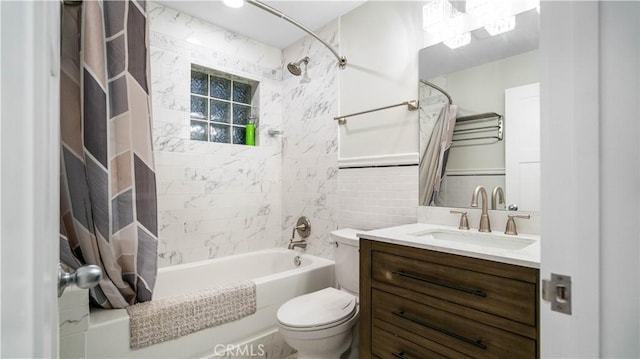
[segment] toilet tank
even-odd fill
[[[335,261],[336,277],[337,283],[339,288],[357,296],[359,292],[359,240],[355,233],[363,231],[348,228],[334,231],[331,232],[332,240],[337,242]]]

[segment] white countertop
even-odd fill
[[[489,233],[494,236],[515,240],[522,239],[533,241],[533,243],[521,249],[517,250],[491,247],[467,243],[457,243],[453,241],[436,239],[428,235],[418,236],[414,234],[434,230],[445,230],[449,232],[464,232],[473,233],[482,236],[477,230],[462,231],[455,227],[421,223],[411,224],[368,231],[361,231],[357,233],[358,237],[377,241],[413,247],[476,258],[533,268],[539,268],[540,258],[540,236],[527,234],[507,235],[496,231]]]

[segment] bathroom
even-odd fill
[[[313,226],[305,253],[334,260],[335,246],[329,232],[339,228],[375,229],[417,222],[418,197],[416,113],[400,107],[348,119],[346,126],[336,123],[335,117],[418,98],[418,50],[422,48],[422,2],[368,2],[361,5],[313,29],[349,60],[344,71],[337,66],[335,57],[320,43],[307,35],[283,48],[267,45],[177,12],[167,3],[149,3],[153,141],[157,179],[159,232],[158,265],[162,268],[275,247],[285,248],[298,217],[307,216]],[[614,26],[622,12],[636,18],[622,18],[634,24],[638,14],[613,7],[583,9],[559,6],[541,17],[542,154],[543,159],[542,198],[544,218],[541,229],[544,238],[575,238],[575,242],[542,242],[541,280],[552,272],[573,275],[577,285],[581,276],[601,279],[575,288],[574,317],[544,311],[548,304],[541,302],[542,352],[572,353],[552,338],[560,335],[543,324],[564,326],[573,319],[572,326],[591,328],[573,339],[590,338],[575,356],[637,357],[638,318],[638,252],[637,199],[628,193],[637,193],[637,123],[629,120],[637,117],[637,88],[610,72],[622,65],[637,76],[637,42],[620,56],[614,37],[632,36]],[[259,123],[255,148],[204,143],[189,140],[189,84],[191,63],[259,81]],[[39,245],[6,244],[7,231],[3,235],[3,284],[14,263],[32,263],[36,271],[41,266],[34,256]],[[24,172],[18,162],[13,170],[5,157],[32,143],[32,139],[7,148],[13,124],[3,121],[3,174]],[[581,68],[557,59],[572,58],[582,51],[603,56],[600,61],[610,65],[600,67],[596,61]],[[586,97],[600,95],[600,109],[591,101],[562,97],[597,80],[600,72],[601,80]],[[301,78],[289,75],[283,65],[309,56],[310,60]],[[565,257],[556,258],[565,263],[554,268],[553,253],[567,251],[574,246],[581,252],[569,266]],[[561,38],[554,32],[565,22],[561,15],[575,17],[575,32]],[[580,35],[588,31],[601,31],[600,45],[612,46],[612,52],[603,51]],[[3,286],[3,345],[6,331],[4,323],[16,323],[4,307],[14,302]],[[616,118],[630,131],[610,132],[612,128],[598,124]],[[11,191],[4,191],[12,179],[3,177],[2,203],[12,203]],[[3,4],[3,45],[7,33],[5,17],[17,10]],[[10,79],[3,76],[3,119],[10,108],[4,98]],[[557,117],[573,119],[551,129],[549,123]],[[30,259],[4,258],[11,253],[31,253]],[[623,278],[631,285],[618,289],[611,278]],[[25,356],[44,356],[39,343]],[[631,97],[612,98],[621,85]],[[607,305],[618,296],[635,303]],[[617,295],[602,295],[595,303],[584,300],[599,292]],[[491,217],[495,232],[503,230],[503,225]],[[3,50],[3,75],[10,63]],[[590,316],[579,315],[581,306],[589,308]],[[542,2],[541,14],[555,6]],[[51,135],[37,132],[41,144]],[[584,47],[567,47],[562,44],[575,42]],[[625,337],[610,335],[624,328]],[[471,228],[478,229],[477,219],[470,219]],[[594,27],[592,19],[599,19],[602,29]],[[565,102],[570,100],[575,106],[567,110]],[[27,293],[41,293],[34,285]],[[15,157],[25,163],[27,154]],[[565,214],[575,209],[575,217]],[[34,300],[33,308],[43,307]],[[17,193],[31,193],[32,188]]]

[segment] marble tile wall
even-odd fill
[[[340,169],[338,175],[338,188],[340,215],[339,226],[343,228],[349,227],[358,229],[369,230],[417,222],[416,209],[418,205],[418,166],[410,166]]]
[[[282,51],[164,6],[152,3],[150,7],[150,44],[154,125],[153,130],[158,190],[159,240],[159,266],[166,266],[235,254],[274,246],[281,241],[281,182],[282,164],[281,139],[267,135],[269,128],[280,129],[282,125]],[[259,81],[260,85],[256,94],[259,98],[259,123],[257,133],[258,146],[254,147],[193,141],[189,139],[190,83],[191,63]]]
[[[159,197],[159,264],[163,266],[190,262],[277,246],[286,246],[296,219],[301,216],[310,217],[312,228],[307,253],[333,259],[335,249],[330,244],[329,232],[340,227],[376,228],[415,221],[417,174],[400,176],[405,186],[396,183],[398,192],[390,201],[401,201],[385,206],[369,196],[367,204],[376,203],[374,212],[365,206],[356,209],[350,204],[341,212],[341,204],[355,197],[376,192],[369,187],[357,188],[338,180],[338,126],[333,118],[339,114],[340,70],[332,53],[318,41],[308,35],[282,51],[161,5],[151,4],[151,59],[154,124],[153,130]],[[192,63],[259,81],[259,107],[258,146],[252,147],[191,141],[189,137],[189,76]],[[339,51],[339,19],[315,31]],[[371,186],[396,176],[396,168],[362,170],[366,177],[371,174]],[[310,56],[310,62],[300,77],[292,76],[283,64]],[[284,130],[281,136],[268,136],[268,129]]]
[[[284,62],[297,61],[306,56],[310,57],[306,74],[296,77],[283,70],[283,118],[283,126],[285,133],[283,137],[282,160],[282,237],[288,240],[291,236],[293,226],[299,216],[308,216],[313,228],[308,241],[307,253],[333,259],[335,248],[330,245],[330,231],[337,229],[338,217],[337,182],[338,164],[338,125],[333,119],[339,112],[339,82],[340,70],[337,64],[337,60],[329,50],[311,36],[307,36],[283,51]],[[337,19],[315,32],[338,50],[338,22]]]

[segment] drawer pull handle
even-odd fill
[[[485,297],[488,295],[484,291],[477,289],[471,289],[456,285],[426,278],[401,271],[393,271],[392,274],[424,282],[455,290],[460,291],[477,296],[481,297]]]
[[[417,318],[414,318],[405,314],[404,311],[392,311],[392,314],[415,323],[439,332],[446,335],[456,339],[472,345],[481,349],[486,350],[487,346],[480,339],[474,340],[438,327],[431,324],[423,321]]]
[[[410,358],[406,356],[405,357],[404,352],[392,352],[392,354],[395,358],[402,359],[408,359]]]

